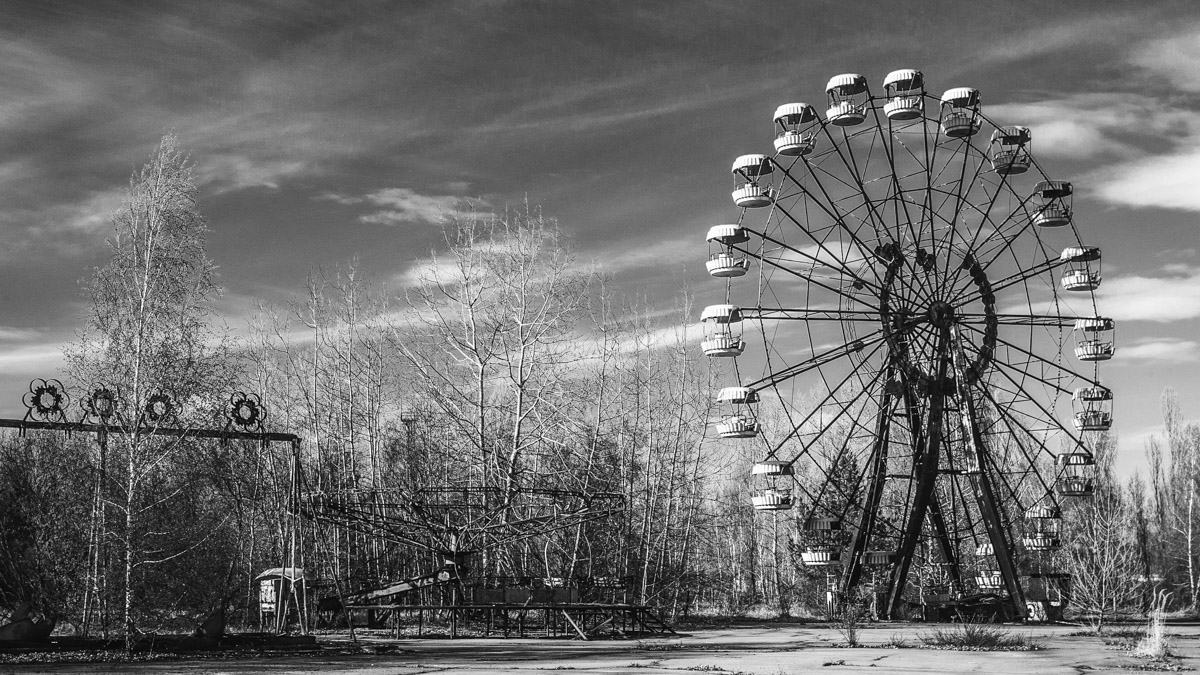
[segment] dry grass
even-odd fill
[[[1133,652],[1135,656],[1146,658],[1156,661],[1165,661],[1173,656],[1170,649],[1170,641],[1165,628],[1165,607],[1171,595],[1163,590],[1156,598],[1152,608],[1148,614],[1148,620],[1144,635],[1134,648]]]
[[[939,629],[918,636],[923,646],[927,648],[969,651],[1032,651],[1042,649],[1044,644],[1028,635],[1017,634],[998,626],[979,623],[964,623],[951,628]]]

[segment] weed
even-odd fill
[[[839,608],[839,612],[834,625],[846,640],[847,647],[860,647],[860,634],[863,624],[870,620],[872,592],[860,588],[847,597]]]
[[[671,651],[680,650],[684,648],[682,641],[672,643],[670,642],[652,642],[638,641],[635,646],[639,649],[647,651]]]
[[[1156,597],[1151,609],[1148,613],[1148,621],[1144,635],[1133,650],[1134,655],[1156,661],[1166,661],[1171,655],[1169,639],[1165,631],[1165,608],[1171,594],[1165,591],[1160,591]]]
[[[1090,629],[1066,632],[1060,635],[1064,637],[1091,637],[1124,638],[1141,638],[1144,634],[1144,628],[1104,628],[1098,633],[1094,629]]]
[[[969,651],[1031,651],[1041,649],[1043,644],[1027,635],[1016,634],[997,626],[979,623],[965,623],[949,629],[939,629],[917,636],[924,646],[930,648]]]
[[[900,634],[894,634],[880,646],[885,648],[900,649],[908,648],[911,646]]]

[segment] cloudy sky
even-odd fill
[[[959,85],[979,88],[989,117],[1033,128],[1033,150],[1048,173],[1075,182],[1077,219],[1087,241],[1104,248],[1105,280],[1098,294],[1101,312],[1118,320],[1118,357],[1103,370],[1117,397],[1116,416],[1126,465],[1132,465],[1158,424],[1158,396],[1166,385],[1178,389],[1186,414],[1200,418],[1200,13],[1195,1],[1005,3],[921,2],[449,2],[7,2],[0,30],[0,413],[16,414],[29,377],[53,375],[83,311],[78,281],[103,260],[107,220],[131,174],[166,130],[175,129],[202,176],[202,208],[211,226],[210,253],[220,266],[230,324],[237,324],[257,299],[280,301],[295,293],[313,265],[334,265],[356,255],[376,279],[400,278],[438,239],[437,219],[471,199],[495,207],[528,197],[560,220],[581,253],[621,280],[623,290],[667,304],[683,283],[693,284],[703,305],[721,292],[704,274],[706,227],[735,219],[728,168],[733,156],[770,149],[772,111],[792,100],[822,101],[824,84],[834,73],[863,72],[876,87],[886,72],[903,66],[922,69],[932,92]]]

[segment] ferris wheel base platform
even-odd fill
[[[954,600],[938,601],[927,601],[922,605],[913,606],[919,613],[920,620],[933,623],[954,623],[961,622],[984,623],[1003,623],[1017,621],[1028,623],[1044,623],[1062,621],[1066,603],[1044,600],[1028,600],[1025,604],[1026,616],[1022,619],[1013,615],[1013,608],[1007,597],[991,594],[982,594]]]
[[[530,637],[568,638],[581,640],[630,638],[651,636],[678,635],[650,606],[619,603],[479,603],[455,605],[349,605],[345,607],[354,622],[354,615],[365,616],[372,625],[392,628],[395,637],[400,637],[402,628],[415,629],[415,637],[424,637],[430,630],[433,617],[438,617],[443,629],[448,629],[450,638],[469,637],[525,638]]]

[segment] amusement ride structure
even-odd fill
[[[964,86],[929,95],[922,72],[905,68],[886,75],[880,95],[857,73],[831,78],[824,113],[808,103],[781,104],[774,114],[774,154],[743,154],[732,165],[737,222],[710,227],[708,272],[726,283],[726,301],[703,310],[704,354],[732,359],[736,385],[719,390],[717,436],[759,443],[763,458],[753,466],[755,510],[799,512],[801,561],[829,571],[843,597],[872,588],[881,616],[902,619],[920,606],[954,607],[983,598],[1001,617],[1020,618],[1061,607],[1069,595],[1069,578],[1053,568],[1053,551],[1059,548],[1063,499],[1086,497],[1094,490],[1094,447],[1111,423],[1112,393],[1099,382],[1096,364],[1113,357],[1113,321],[1098,314],[1093,293],[1101,281],[1099,249],[1087,243],[1072,215],[1072,183],[1047,176],[1034,158],[1029,128],[1003,125],[984,115],[979,91]]]
[[[296,528],[308,527],[314,541],[340,537],[380,542],[384,551],[406,550],[433,561],[427,567],[407,572],[388,565],[372,578],[361,579],[351,587],[332,584],[317,613],[328,625],[351,624],[364,616],[368,627],[399,626],[414,617],[419,631],[428,617],[448,618],[452,637],[468,623],[480,624],[488,632],[523,635],[536,624],[549,635],[566,634],[583,639],[603,633],[672,632],[647,606],[626,603],[623,583],[616,578],[550,568],[548,558],[523,567],[512,552],[532,545],[537,551],[549,546],[548,539],[557,533],[614,518],[625,511],[625,497],[615,492],[568,490],[544,480],[535,484],[490,484],[464,474],[448,475],[440,485],[421,481],[416,486],[344,489],[314,488],[297,461]],[[508,577],[496,574],[507,555]],[[563,576],[545,576],[556,571]]]

